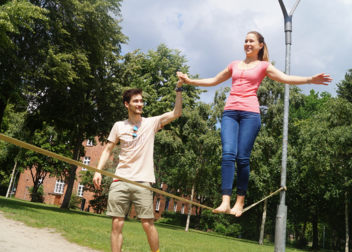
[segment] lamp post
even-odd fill
[[[280,203],[277,208],[276,222],[275,231],[275,252],[285,252],[286,235],[287,213],[287,207],[285,204],[286,191],[284,189],[280,194]],[[283,135],[282,156],[281,183],[281,187],[286,187],[286,178],[287,156],[288,127],[289,103],[289,85],[285,83],[284,109]],[[285,66],[285,72],[288,76],[290,73],[290,69],[291,47],[292,42],[291,38],[292,28],[292,17],[295,10],[300,1],[301,0],[297,0],[289,15],[282,0],[278,0],[280,5],[284,16],[285,30],[286,55]]]

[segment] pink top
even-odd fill
[[[237,67],[240,61],[234,61],[227,66],[229,70],[232,74],[232,85],[230,95],[227,100],[224,110],[236,110],[247,111],[251,112],[260,113],[258,99],[256,94],[259,86],[266,75],[266,70],[270,63],[266,61],[262,61],[257,64],[254,68],[244,70],[242,69],[238,69]]]

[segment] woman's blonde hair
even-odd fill
[[[269,62],[269,54],[267,46],[264,40],[264,38],[259,32],[253,31],[251,31],[246,34],[252,34],[256,35],[257,38],[259,43],[263,43],[264,46],[263,47],[259,52],[258,55],[258,59],[261,61],[265,61]]]

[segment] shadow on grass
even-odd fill
[[[12,209],[19,209],[19,208],[28,210],[29,211],[35,211],[35,209],[42,210],[50,211],[71,215],[96,216],[94,217],[108,218],[110,219],[111,217],[104,215],[97,214],[93,213],[74,210],[72,210],[62,209],[56,206],[50,205],[46,205],[42,203],[38,203],[30,202],[24,200],[18,199],[6,198],[2,196],[0,196],[0,211],[2,207],[6,207]]]

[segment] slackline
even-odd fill
[[[184,202],[210,210],[215,210],[215,209],[180,197],[166,192],[155,188],[146,186],[141,184],[134,181],[129,180],[108,172],[93,167],[63,156],[43,149],[16,139],[12,138],[0,133],[0,140],[2,140],[20,147],[40,153],[62,161],[78,167],[83,167],[91,171],[100,173],[104,175],[112,177],[120,180],[124,182],[139,186],[152,191]],[[251,205],[243,210],[243,213],[261,202],[266,199],[271,197],[281,191],[286,189],[286,187],[282,187],[276,191],[260,201]],[[229,214],[231,213],[226,213]]]

